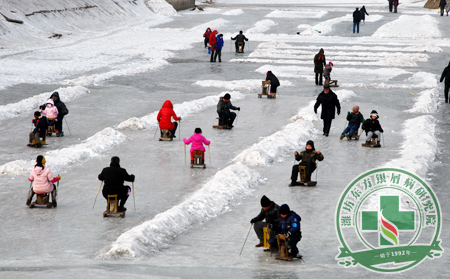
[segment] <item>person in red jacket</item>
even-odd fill
[[[176,121],[180,121],[182,117],[178,117],[175,113],[173,109],[173,106],[170,100],[166,100],[164,103],[157,116],[157,121],[158,119],[160,129],[163,130],[165,129],[170,130],[170,136],[175,139],[175,134],[178,124],[177,122],[171,122],[171,118],[173,117]]]
[[[205,48],[208,46],[209,42],[209,38],[211,34],[211,29],[208,27],[205,32],[203,36],[204,38],[204,42]]]
[[[211,53],[210,62],[215,62],[215,61],[214,57],[217,46],[217,41],[216,36],[218,32],[217,30],[214,30],[211,34],[209,38],[209,43],[211,47]]]

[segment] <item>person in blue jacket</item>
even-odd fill
[[[290,258],[297,257],[299,251],[297,247],[297,243],[301,240],[302,237],[300,224],[301,218],[298,214],[291,210],[287,204],[282,204],[279,209],[279,213],[282,218],[278,225],[272,225],[271,228],[284,235],[286,239],[286,243],[289,253]],[[274,239],[269,239],[269,242],[271,249],[277,249],[278,245],[276,238]]]
[[[215,62],[218,56],[218,62],[222,62],[221,59],[221,51],[223,47],[224,43],[223,36],[223,34],[218,34],[216,38],[217,38],[216,51],[213,62],[214,60]]]

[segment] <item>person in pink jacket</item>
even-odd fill
[[[33,186],[30,190],[26,204],[29,206],[33,197],[35,193],[39,194],[43,194],[52,193],[52,201],[53,207],[57,207],[56,198],[56,187],[52,184],[58,182],[61,178],[60,176],[54,177],[53,176],[49,168],[45,166],[46,161],[44,155],[38,155],[36,160],[36,164],[31,171],[29,177],[29,181],[33,182]]]
[[[56,119],[59,113],[57,108],[54,104],[54,102],[52,99],[48,99],[48,100],[46,103],[46,108],[40,112],[45,115],[46,115],[47,119]]]
[[[194,151],[197,150],[201,151],[205,151],[203,144],[209,145],[211,143],[202,135],[202,131],[201,128],[196,128],[194,134],[188,139],[184,138],[183,141],[186,145],[192,144],[190,151],[191,157],[191,165],[194,161]],[[203,155],[203,161],[204,159],[204,153]]]

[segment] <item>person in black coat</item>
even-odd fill
[[[223,98],[220,99],[217,105],[217,112],[221,120],[222,126],[231,128],[233,127],[233,123],[236,117],[236,113],[229,111],[232,110],[236,110],[240,111],[240,107],[236,107],[232,105],[230,99],[231,97],[229,93],[226,93]]]
[[[124,186],[124,181],[134,182],[135,178],[134,174],[129,175],[125,169],[120,167],[120,158],[114,155],[111,159],[110,167],[105,167],[102,171],[98,176],[98,180],[104,181],[104,185],[102,191],[103,196],[107,199],[108,195],[118,195],[118,200],[120,201],[118,211],[121,212],[126,211],[125,204],[132,189],[128,186]]]
[[[69,112],[65,104],[60,99],[59,93],[58,92],[54,92],[49,98],[53,100],[54,104],[58,110],[58,116],[56,117],[55,126],[56,136],[59,137],[64,136],[62,125],[63,125],[63,120],[64,116],[68,114]],[[45,104],[39,107],[42,109],[45,109]]]
[[[324,86],[324,90],[320,93],[316,100],[314,107],[314,111],[317,115],[317,110],[320,105],[322,106],[321,118],[323,121],[324,126],[323,129],[323,135],[328,136],[332,121],[335,117],[335,113],[337,108],[337,113],[339,116],[341,108],[340,103],[337,96],[330,88],[329,84],[326,83]]]
[[[392,12],[394,0],[388,0],[389,4],[389,11]]]
[[[48,125],[46,116],[42,116],[40,112],[36,111],[34,114],[34,118],[35,117],[32,121],[32,122],[35,127],[31,133],[29,135],[29,143],[27,146],[40,148],[42,146],[40,138],[44,138],[42,139],[45,140],[47,128],[48,128]],[[35,142],[35,145],[32,144],[34,138]]]
[[[445,78],[445,85],[444,89],[445,103],[447,103],[449,102],[448,93],[449,95],[450,81],[450,62],[449,62],[448,66],[444,69],[441,75],[440,82],[443,82]]]
[[[364,23],[365,21],[365,15],[369,15],[366,10],[365,6],[363,5],[361,9],[360,8],[361,15],[361,19]]]
[[[280,85],[280,83],[277,77],[270,71],[269,70],[266,74],[266,81],[270,81],[270,93],[277,93],[277,87],[281,86]]]
[[[254,229],[256,234],[260,241],[255,247],[264,247],[264,241],[263,228],[268,226],[270,224],[274,225],[279,223],[281,219],[278,210],[279,210],[279,206],[264,195],[261,199],[260,203],[262,208],[258,216],[254,217],[250,222],[254,225]],[[275,237],[276,239],[276,234],[275,230],[270,230],[270,237]]]
[[[231,40],[236,40],[235,45],[236,52],[238,52],[239,47],[238,46],[241,41],[242,44],[242,51],[244,51],[245,43],[245,41],[248,41],[248,38],[245,37],[245,35],[243,35],[243,31],[239,31],[239,34],[234,37],[235,38],[231,37]]]
[[[322,85],[322,76],[324,71],[324,67],[326,64],[326,59],[325,57],[323,48],[321,48],[318,53],[314,56],[314,64],[315,80],[315,84],[318,85]],[[320,78],[319,80],[319,76],[320,74]]]
[[[370,118],[364,121],[362,127],[363,130],[366,131],[366,142],[362,145],[365,146],[370,146],[370,141],[371,143],[372,138],[377,138],[377,143],[373,146],[376,147],[381,147],[380,141],[381,139],[381,133],[383,133],[384,132],[378,120],[379,116],[376,110],[372,110],[371,115],[370,113]]]
[[[357,33],[359,33],[359,26],[361,19],[361,11],[360,13],[359,8],[355,8],[357,9],[353,12],[353,33],[355,33],[355,26],[357,30]]]

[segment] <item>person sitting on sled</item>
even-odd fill
[[[345,128],[340,137],[340,141],[341,140],[345,137],[349,140],[351,139],[354,133],[358,131],[359,128],[361,123],[364,122],[364,118],[362,114],[359,111],[359,106],[353,106],[351,114],[349,111],[346,118],[348,122],[349,122],[347,127]]]
[[[270,71],[269,70],[266,74],[266,81],[270,81],[270,93],[277,93],[277,87],[281,86],[280,85],[280,83],[277,77]]]
[[[331,72],[333,67],[333,63],[331,62],[329,62],[328,65],[325,66],[324,70],[324,74],[323,74],[325,81],[325,83],[329,83],[331,78]]]
[[[380,140],[381,142],[381,133],[383,133],[384,132],[378,120],[379,116],[376,110],[372,110],[371,115],[370,113],[370,118],[365,120],[362,126],[362,130],[366,131],[366,142],[362,145],[365,146],[371,146],[370,142],[371,142],[372,138],[376,138],[377,141],[374,147],[381,147]]]
[[[291,183],[289,186],[295,186],[299,184],[296,183],[299,171],[299,166],[301,165],[306,167],[306,174],[305,181],[301,182],[311,182],[311,175],[316,168],[316,160],[322,161],[324,158],[323,154],[319,151],[315,151],[314,143],[312,140],[308,140],[306,144],[306,149],[299,153],[296,150],[295,154],[295,161],[301,161],[300,163],[293,166],[292,168]]]
[[[102,191],[102,193],[106,200],[108,199],[108,195],[117,195],[120,202],[119,204],[118,211],[123,212],[127,210],[124,206],[131,192],[131,187],[127,186],[124,186],[124,181],[135,182],[135,177],[133,174],[129,175],[125,169],[120,167],[120,158],[114,155],[111,159],[110,167],[105,167],[102,171],[98,176],[98,180],[104,181],[104,185]]]
[[[34,114],[34,118],[35,117],[32,121],[32,122],[35,127],[31,133],[30,131],[29,138],[29,143],[27,146],[40,148],[42,146],[40,138],[44,138],[45,141],[46,132],[48,127],[47,119],[46,117],[41,115],[42,114],[38,111],[37,110]],[[33,140],[35,140],[35,144],[33,144]]]
[[[257,247],[264,247],[264,239],[263,228],[269,226],[267,225],[272,225],[280,223],[281,217],[279,214],[279,206],[264,195],[263,196],[260,202],[262,208],[258,216],[251,219],[250,223],[254,225],[254,230],[260,242],[254,246]],[[270,234],[270,238],[276,238],[276,231],[271,229]]]
[[[176,137],[175,135],[178,124],[177,122],[171,122],[171,118],[173,117],[175,121],[180,121],[181,119],[182,118],[177,116],[173,109],[173,105],[170,100],[166,100],[164,103],[157,116],[157,121],[159,122],[159,126],[161,130],[161,136],[162,134],[162,130],[166,129],[170,131],[170,135],[171,139]]]
[[[302,236],[300,222],[301,218],[298,214],[291,210],[287,204],[280,205],[279,212],[281,218],[280,222],[268,227],[284,235],[286,239],[286,243],[289,254],[289,258],[291,259],[298,256],[299,251],[297,247],[297,243],[301,240]],[[269,242],[271,249],[277,249],[278,245],[277,238],[271,239],[270,238]]]
[[[205,150],[203,144],[209,145],[211,143],[202,135],[202,131],[201,128],[195,128],[195,131],[193,135],[188,139],[184,138],[183,141],[186,145],[192,144],[190,151],[191,159],[191,164],[195,163],[194,162],[194,151],[198,150],[204,152]],[[204,154],[203,152],[203,162],[204,160]]]
[[[56,121],[57,116],[58,118],[58,113],[59,113],[57,108],[54,104],[54,103],[53,99],[48,99],[45,106],[45,110],[41,108],[41,113],[46,116],[48,120],[54,120]]]
[[[244,51],[245,43],[245,41],[248,41],[248,38],[245,37],[245,35],[243,35],[243,31],[239,31],[239,34],[234,37],[231,37],[231,40],[236,40],[235,45],[236,52],[240,51],[239,50],[239,43],[242,43],[242,52]]]
[[[240,107],[236,107],[232,105],[230,101],[231,97],[229,93],[226,93],[223,98],[220,99],[217,105],[217,112],[221,120],[222,126],[231,128],[235,126],[232,125],[236,117],[236,113],[230,111],[230,109],[232,110],[236,110],[240,111]]]
[[[56,188],[53,183],[57,182],[62,178],[58,175],[57,177],[53,177],[50,169],[45,166],[46,161],[44,155],[38,155],[36,161],[36,165],[32,169],[29,176],[28,180],[32,182],[32,188],[30,189],[26,205],[29,206],[35,193],[42,194],[46,194],[51,193],[52,199],[52,203],[53,207],[57,207],[56,196]]]

